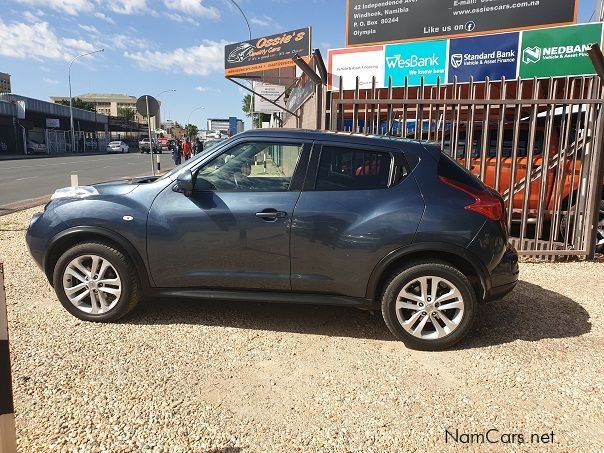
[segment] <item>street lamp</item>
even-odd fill
[[[176,89],[170,89],[162,91],[155,96],[157,98],[163,94],[165,93],[172,92],[176,92]],[[161,129],[161,104],[160,102],[159,110],[159,114],[160,120],[159,125],[159,129]]]
[[[104,48],[90,52],[79,55],[72,59],[69,65],[68,72],[69,96],[70,101],[69,105],[70,109],[70,119],[71,139],[72,153],[75,147],[75,136],[73,114],[73,103],[72,99],[71,76],[71,68],[73,63],[79,58],[97,53],[101,53],[104,52]],[[95,109],[96,112],[96,106]]]
[[[187,125],[186,123],[185,127],[189,125],[190,123],[190,118],[192,114],[196,111],[201,110],[206,108],[204,106],[200,106],[198,107],[197,107],[190,112],[187,119]]]
[[[248,29],[249,35],[249,40],[253,39],[252,38],[252,36],[250,24],[244,12],[237,2],[234,0],[230,0],[231,3],[235,5],[235,6],[239,11],[243,17],[246,23]]]
[[[243,17],[246,23],[248,29],[249,39],[251,42],[252,38],[252,34],[250,24],[247,17],[242,9],[239,5],[235,0],[229,0],[239,11]],[[253,114],[254,106],[254,97],[252,94],[250,104],[250,109],[252,112],[252,130],[254,127],[254,118]],[[253,83],[254,82],[250,81],[250,85],[252,88],[252,92],[253,90]]]

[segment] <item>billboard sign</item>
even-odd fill
[[[450,39],[449,54],[448,83],[453,83],[457,75],[458,82],[469,82],[472,76],[475,80],[485,80],[487,76],[492,80],[500,80],[504,77],[508,79],[516,79],[518,58],[518,50],[520,33],[505,33],[503,34],[454,39]]]
[[[566,27],[560,27],[528,31],[523,32],[520,54],[520,78],[583,75],[595,74],[595,70],[587,52],[593,43],[600,43],[602,38],[602,23],[592,23]]]
[[[60,120],[57,118],[46,118],[46,128],[60,128]]]
[[[238,118],[236,117],[229,117],[229,136],[232,136],[237,134],[238,130]]]
[[[389,77],[392,77],[392,86],[404,86],[406,76],[409,85],[420,85],[422,81],[427,85],[436,84],[440,78],[441,83],[446,83],[447,55],[447,40],[425,42],[397,44],[385,46],[385,70],[384,85],[388,85]]]
[[[253,82],[253,88],[256,94],[254,94],[254,113],[260,113],[269,114],[282,112],[284,110],[257,95],[258,94],[274,102],[283,107],[285,106],[284,99],[285,87],[283,86],[257,82]]]
[[[342,49],[330,50],[328,53],[329,79],[329,85],[336,89],[340,89],[340,82],[343,82],[343,90],[352,90],[356,88],[356,77],[359,76],[359,89],[368,89],[372,88],[372,82],[374,76],[376,80],[376,88],[384,88],[384,83],[385,57],[384,46],[372,46],[355,49]]]
[[[578,0],[529,0],[525,1],[511,0],[404,0],[383,1],[367,0],[347,0],[347,46],[355,46],[421,40],[439,37],[470,36],[498,31],[507,31],[554,25],[563,25],[577,22]]]
[[[309,57],[311,52],[311,28],[304,28],[233,44],[225,45],[225,77],[234,76],[287,67],[296,67],[291,58],[297,55],[304,57]]]

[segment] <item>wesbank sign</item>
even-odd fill
[[[404,86],[406,76],[409,85],[420,85],[423,77],[424,84],[436,84],[439,77],[442,84],[446,82],[447,57],[447,40],[434,41],[419,43],[412,43],[389,45],[385,47],[385,68],[384,83],[387,87],[389,78],[392,77],[392,82],[394,86]]]
[[[430,85],[452,83],[456,80],[460,83],[468,83],[472,77],[477,82],[489,77],[492,81],[505,79],[558,77],[596,74],[587,52],[593,43],[602,43],[603,23],[591,23],[559,27],[452,39],[333,50],[329,51],[329,75],[342,77],[344,89],[354,89],[357,75],[360,89],[370,87],[374,76],[376,80],[376,87],[387,87],[391,76],[393,87],[405,86],[405,77],[409,86],[416,86],[422,84]]]

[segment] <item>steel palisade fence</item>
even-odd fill
[[[391,78],[386,88],[376,88],[376,79],[362,89],[357,76],[354,90],[337,89],[331,92],[325,121],[327,130],[374,135],[389,135],[433,142],[502,195],[506,203],[506,221],[512,240],[522,255],[551,259],[564,256],[594,256],[596,237],[593,221],[600,206],[602,171],[603,104],[601,78],[591,76],[522,80],[486,80],[447,84],[425,85],[411,87],[406,79],[403,87],[393,87]]]

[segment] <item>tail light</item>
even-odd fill
[[[475,202],[465,207],[466,210],[475,212],[493,221],[499,221],[503,219],[504,215],[504,204],[502,199],[494,194],[487,190],[478,190],[461,183],[439,175],[440,180],[445,184],[458,190],[466,194],[475,199]]]

